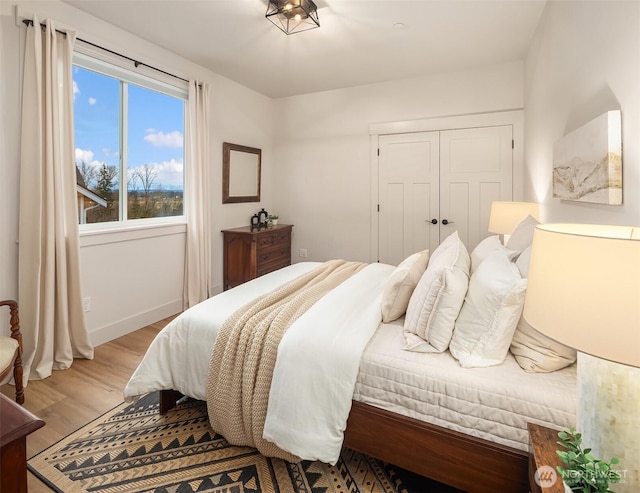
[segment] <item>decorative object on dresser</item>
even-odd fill
[[[552,339],[578,350],[578,393],[577,428],[595,457],[618,457],[625,472],[622,484],[616,485],[616,493],[637,493],[640,482],[640,307],[640,228],[605,225],[563,224],[538,225],[535,229],[524,312],[524,317],[531,326]]]
[[[261,174],[261,149],[244,146],[225,142],[223,145],[223,192],[222,203],[259,202],[260,198]]]
[[[5,492],[18,493],[27,492],[26,436],[44,426],[45,423],[23,407],[15,403],[4,395],[0,393],[0,491]]]
[[[622,149],[621,110],[609,111],[563,137],[554,144],[553,151],[553,197],[566,200],[615,205],[622,205]]]
[[[264,229],[255,229],[251,227],[241,227],[222,231],[223,235],[224,255],[223,289],[226,290],[255,278],[291,264],[291,237],[293,225],[282,225],[278,224],[272,228]]]
[[[251,229],[260,229],[264,228],[269,227],[271,215],[263,208],[258,212],[251,217],[250,222]]]

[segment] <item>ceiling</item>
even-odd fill
[[[134,34],[269,97],[276,98],[508,62],[524,58],[545,5],[545,0],[317,0],[320,28],[287,36],[265,18],[266,2],[261,0],[64,0],[64,2]]]

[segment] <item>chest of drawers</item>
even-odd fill
[[[223,289],[226,290],[255,278],[291,264],[291,241],[292,225],[277,225],[271,228],[257,230],[245,227],[223,230],[224,265],[223,270]]]

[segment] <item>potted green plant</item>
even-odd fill
[[[268,218],[268,223],[272,226],[273,226],[277,225],[279,217],[278,215],[269,215]]]
[[[609,488],[609,484],[621,482],[621,475],[610,467],[620,462],[615,456],[609,462],[597,459],[591,455],[591,448],[582,449],[582,434],[578,433],[573,427],[568,430],[559,432],[557,436],[561,439],[557,442],[565,450],[557,450],[557,454],[567,467],[558,466],[557,470],[563,479],[566,492],[593,493],[613,493]]]

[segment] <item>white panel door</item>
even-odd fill
[[[378,249],[380,262],[395,265],[411,254],[429,248],[432,252],[439,243],[439,234],[438,225],[430,222],[439,218],[438,201],[439,167],[439,132],[415,133],[386,135],[379,138],[379,215],[379,242]]]
[[[456,230],[469,252],[484,238],[489,235],[487,231],[492,200],[512,201],[512,125],[501,126],[465,129],[440,132],[440,208],[441,240]]]

